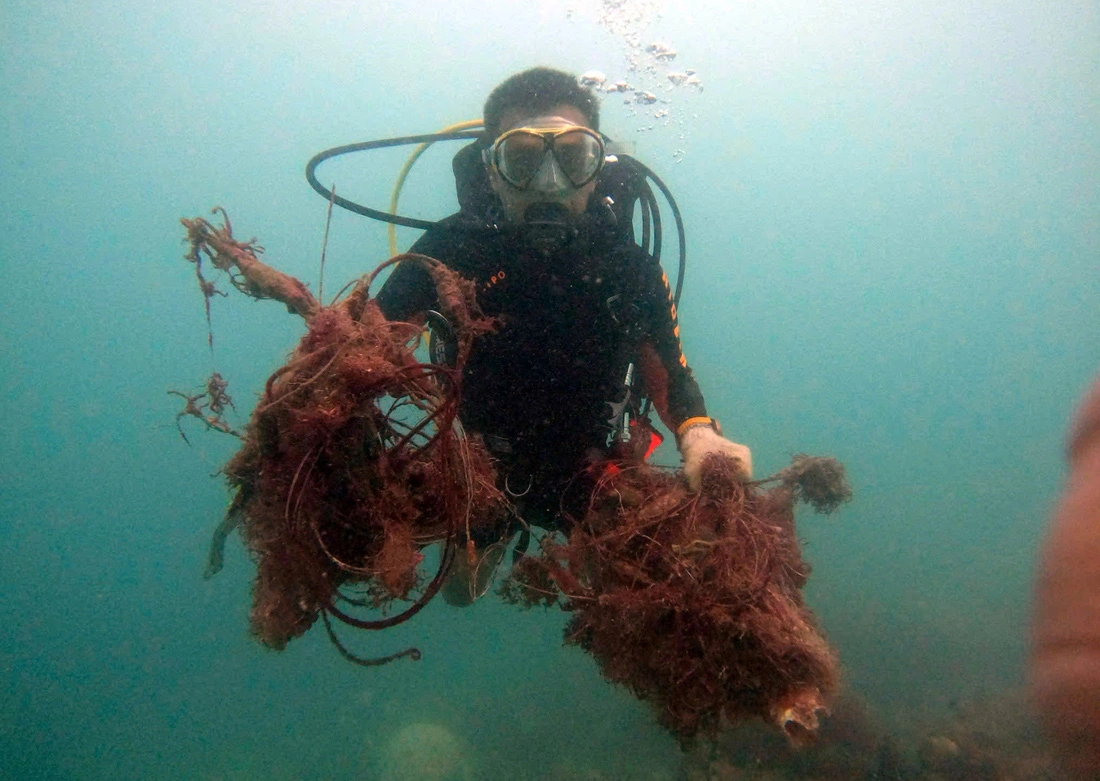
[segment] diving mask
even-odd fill
[[[494,167],[504,181],[518,190],[527,190],[558,195],[583,187],[595,179],[605,163],[606,153],[604,142],[597,132],[587,127],[576,125],[561,117],[540,117],[503,133],[484,154],[486,162]]]

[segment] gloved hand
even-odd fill
[[[701,483],[701,467],[706,456],[713,454],[725,455],[739,462],[742,480],[750,480],[752,473],[751,452],[748,447],[731,441],[723,437],[709,425],[700,424],[689,427],[680,437],[679,448],[684,463],[683,470],[692,491],[699,491]]]

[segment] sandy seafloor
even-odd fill
[[[4,292],[0,336],[0,779],[580,779],[1056,777],[1026,718],[1023,684],[1030,578],[1044,522],[1063,475],[1063,434],[1075,400],[1100,364],[1100,8],[1086,1],[714,2],[282,2],[102,3],[78,1],[0,7],[0,265]],[[344,663],[317,631],[274,654],[247,636],[251,564],[234,539],[223,574],[201,580],[206,545],[228,499],[216,470],[232,452],[232,440],[190,429],[191,448],[178,437],[170,388],[195,388],[216,366],[245,412],[302,330],[280,307],[233,297],[213,301],[214,362],[178,219],[226,206],[241,237],[258,236],[272,264],[315,284],[326,208],[301,175],[311,155],[335,144],[423,132],[478,116],[485,94],[508,74],[537,63],[606,73],[656,95],[651,107],[605,97],[603,128],[665,177],[685,215],[690,253],[681,311],[685,349],[713,412],[730,436],[753,447],[757,475],[777,470],[796,452],[837,455],[849,468],[856,500],[828,520],[806,515],[799,529],[814,572],[806,595],[840,654],[850,696],[831,757],[775,759],[780,749],[742,735],[686,755],[631,695],[606,684],[583,652],[562,646],[560,613],[515,611],[492,597],[462,612],[435,603],[404,627],[348,641],[366,655],[419,645],[424,659],[365,670]],[[383,226],[337,209],[327,252],[326,285],[338,286],[389,256]],[[334,162],[324,171],[349,197],[384,206],[404,150]],[[454,208],[447,149],[419,162],[402,197],[403,211],[434,220]],[[672,87],[667,72],[691,67],[704,88]],[[676,60],[658,63],[643,50],[657,40],[676,48]]]

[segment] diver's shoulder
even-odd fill
[[[427,229],[421,237],[415,241],[409,251],[435,257],[433,253],[439,253],[455,246],[461,241],[461,232],[457,230],[462,219],[460,214],[454,214],[440,220],[431,227]]]
[[[493,264],[506,252],[505,241],[503,234],[473,220],[462,212],[449,216],[437,222],[414,243],[410,251],[437,259],[448,267],[465,275],[473,274],[486,263]]]
[[[442,219],[433,224],[414,245],[427,245],[458,246],[473,242],[477,242],[496,237],[497,231],[492,230],[489,226],[464,212],[458,212]]]

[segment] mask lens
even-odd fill
[[[599,171],[604,158],[602,143],[594,134],[580,130],[565,132],[555,138],[553,148],[555,156],[562,171],[574,186],[580,187],[588,183]]]
[[[503,139],[498,146],[496,164],[503,178],[510,183],[521,188],[526,187],[536,175],[545,156],[547,149],[546,142],[542,136],[534,133],[518,132]]]

